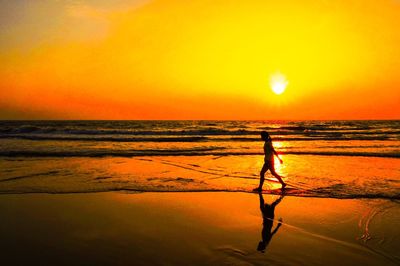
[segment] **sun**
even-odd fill
[[[273,92],[278,95],[282,94],[285,91],[288,84],[288,82],[283,74],[279,73],[274,73],[276,74],[271,75],[270,80],[270,85]]]

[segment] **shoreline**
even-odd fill
[[[382,199],[334,199],[284,196],[275,208],[274,218],[264,220],[260,207],[261,199],[256,193],[230,192],[157,192],[135,193],[113,192],[97,192],[93,193],[53,194],[0,194],[0,212],[3,216],[0,232],[3,237],[0,241],[3,261],[10,265],[28,264],[60,265],[83,264],[117,265],[128,264],[142,265],[187,264],[230,264],[281,265],[306,264],[351,265],[355,263],[369,265],[397,265],[400,261],[400,257],[396,249],[400,242],[400,232],[395,226],[400,220],[398,203]],[[284,221],[263,252],[257,251],[257,245],[262,238],[263,229],[272,222],[271,232],[277,226],[280,217]],[[279,198],[275,195],[263,194],[264,203],[271,204]]]
[[[153,190],[148,190],[144,191],[140,190],[132,190],[123,189],[119,190],[90,191],[84,192],[85,191],[67,192],[40,192],[9,192],[11,193],[4,192],[0,192],[0,196],[15,195],[78,195],[80,194],[85,195],[90,194],[113,193],[120,193],[124,194],[133,195],[147,193],[158,193],[162,194],[177,193],[182,193],[186,194],[193,193],[234,193],[253,194],[257,195],[260,193],[257,192],[241,190],[236,191],[222,190],[181,190],[171,191],[159,190],[161,191]],[[394,197],[396,198],[376,196],[373,195],[369,197],[364,195],[357,197],[352,196],[346,197],[327,197],[323,195],[320,196],[316,195],[304,195],[290,194],[283,193],[287,197],[303,198],[320,199],[345,200],[366,200],[399,201],[400,198]],[[282,194],[281,189],[277,189],[267,190],[263,189],[262,195],[267,196],[267,195],[274,196],[278,196]]]

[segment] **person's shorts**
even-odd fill
[[[274,162],[273,158],[271,159],[269,159],[265,158],[264,160],[264,164],[270,166],[274,164]]]

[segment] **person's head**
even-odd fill
[[[269,134],[265,131],[262,131],[261,134],[261,139],[264,141],[269,141],[271,138]]]

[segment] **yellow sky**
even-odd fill
[[[20,0],[0,2],[0,118],[4,119],[25,118],[98,119],[400,119],[400,0],[361,1],[287,1],[214,1],[203,0],[181,1],[169,0],[139,1],[123,0],[39,1]],[[286,92],[278,96],[272,93],[269,82],[273,73],[282,73],[289,82]]]

